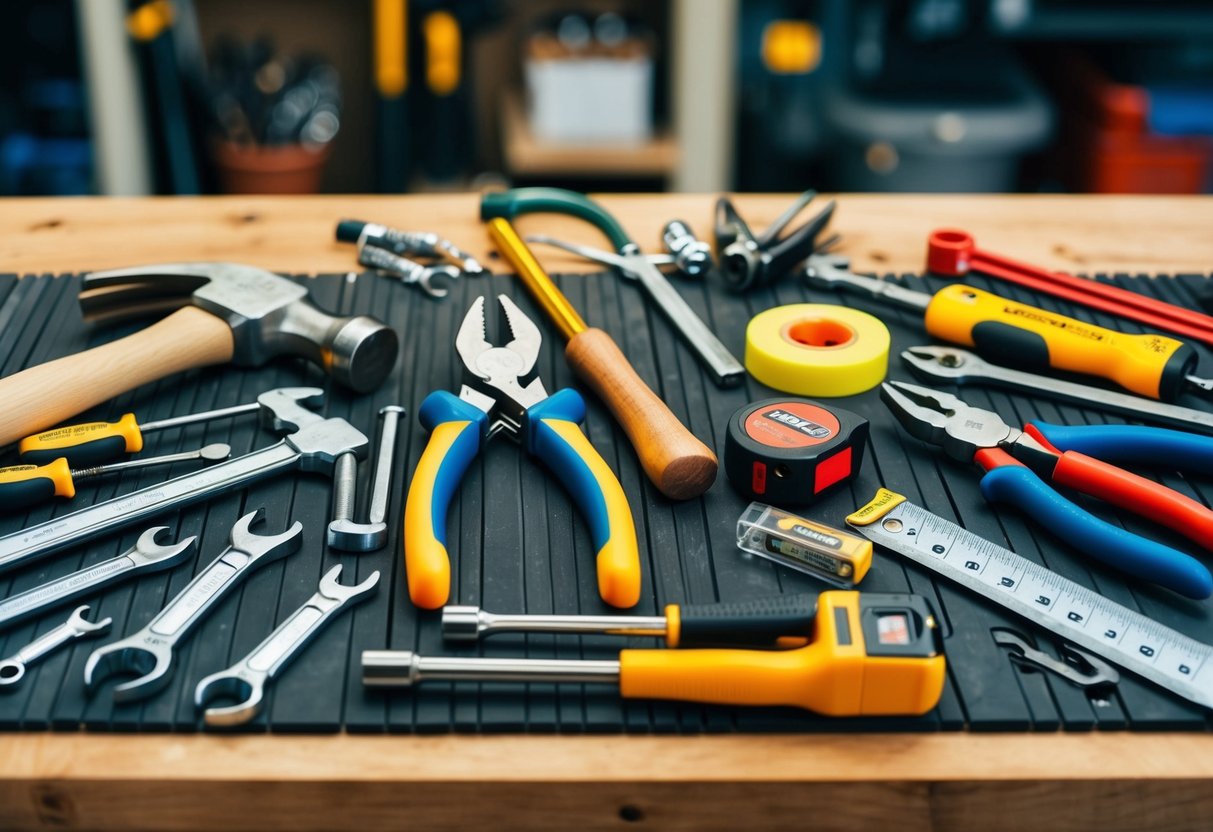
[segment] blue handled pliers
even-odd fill
[[[1194,598],[1206,598],[1213,594],[1213,575],[1200,561],[1183,552],[1116,527],[1088,513],[1045,484],[1044,480],[1099,498],[1170,527],[1209,549],[1213,541],[1213,512],[1200,503],[1165,486],[1107,463],[1108,459],[1171,465],[1176,468],[1213,465],[1213,439],[1173,430],[1132,425],[1063,426],[1033,421],[1021,430],[1007,425],[996,413],[970,406],[954,395],[903,382],[883,383],[880,397],[910,435],[939,446],[953,459],[975,462],[987,471],[980,484],[986,499],[1014,504],[1075,548],[1115,568]]]
[[[567,387],[549,396],[538,376],[523,384],[533,370],[542,341],[538,328],[506,295],[496,297],[512,339],[500,348],[487,341],[483,296],[475,300],[466,314],[454,343],[463,364],[463,384],[458,396],[438,390],[426,397],[419,410],[420,423],[431,433],[407,493],[404,527],[405,564],[410,597],[415,605],[429,610],[443,606],[449,597],[450,571],[445,532],[447,508],[469,464],[493,436],[502,433],[516,440],[527,453],[545,463],[560,479],[588,521],[596,553],[599,591],[605,602],[618,607],[634,607],[640,596],[640,563],[634,524],[624,492],[613,472],[588,441],[579,426],[585,415],[585,402],[577,392]]]

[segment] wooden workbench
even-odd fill
[[[1213,737],[1175,734],[937,735],[755,735],[697,737],[375,736],[125,736],[68,733],[7,735],[0,742],[0,829],[431,829],[480,825],[493,829],[599,829],[634,825],[658,829],[864,829],[886,824],[902,830],[1185,829],[1213,824]],[[333,242],[333,227],[341,216],[369,219],[402,228],[434,230],[487,259],[487,244],[473,195],[394,197],[7,200],[0,202],[0,263],[6,272],[55,273],[166,261],[233,260],[293,273],[357,269],[351,248]],[[1208,272],[1213,269],[1213,198],[843,196],[834,223],[858,269],[920,271],[928,230],[957,224],[974,234],[980,246],[1061,270],[1117,272]],[[680,216],[707,238],[715,199],[711,195],[607,196],[602,201],[646,247],[654,247],[663,221]],[[598,245],[597,233],[581,222],[547,216],[523,218],[518,227]],[[790,197],[740,197],[737,204],[754,227],[761,228],[785,208]],[[580,268],[573,259],[544,255],[553,272]]]

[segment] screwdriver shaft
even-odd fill
[[[620,676],[620,662],[610,660],[566,660],[487,658],[423,657],[410,651],[368,650],[362,653],[363,684],[368,686],[383,687],[411,686],[426,681],[480,681],[596,683],[617,684]]]
[[[615,616],[496,614],[471,606],[446,606],[442,614],[442,634],[445,639],[456,641],[474,641],[482,637],[504,632],[599,634],[630,636],[665,636],[668,622],[662,616]]]
[[[145,434],[154,431],[245,414],[259,410],[260,405],[257,401],[244,404],[144,423],[140,424],[140,431]]]

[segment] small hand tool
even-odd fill
[[[576,253],[619,270],[623,277],[636,280],[709,370],[714,381],[720,386],[736,386],[744,380],[745,369],[720,341],[712,330],[691,308],[655,265],[651,263],[615,218],[597,203],[582,194],[562,189],[533,187],[483,195],[481,203],[481,219],[487,221],[495,218],[512,219],[525,213],[550,212],[570,214],[594,224],[605,234],[615,249],[615,253],[577,247]]]
[[[432,298],[439,299],[446,297],[450,291],[446,288],[434,285],[433,281],[436,277],[451,280],[458,279],[460,272],[455,267],[447,265],[426,265],[381,248],[361,244],[358,249],[358,261],[361,265],[378,270],[386,276],[394,278],[406,285],[415,285]]]
[[[1034,371],[1050,369],[1105,377],[1134,393],[1171,402],[1186,390],[1209,392],[1213,382],[1192,375],[1199,358],[1193,346],[1159,334],[1132,335],[1108,329],[994,295],[963,284],[951,284],[932,295],[872,277],[857,275],[848,270],[846,258],[826,255],[811,255],[805,277],[810,285],[825,289],[839,289],[886,299],[906,308],[924,313],[925,330],[936,338],[973,349],[991,361]]]
[[[870,502],[847,517],[847,523],[875,543],[940,576],[958,584],[1001,607],[1184,698],[1213,709],[1213,646],[1198,642],[1098,593],[905,500],[904,496],[881,488]]]
[[[114,529],[134,524],[157,514],[197,502],[265,478],[292,470],[331,474],[338,456],[351,452],[364,457],[368,439],[342,418],[325,418],[303,406],[322,403],[324,394],[320,388],[277,388],[262,394],[258,399],[262,406],[261,417],[268,428],[286,434],[279,442],[225,462],[108,500],[0,538],[0,571],[9,570]]]
[[[72,466],[91,466],[100,464],[143,449],[145,436],[156,431],[255,412],[262,407],[257,401],[183,416],[137,424],[135,413],[126,413],[116,422],[102,422],[84,423],[60,427],[24,438],[17,446],[22,463],[43,464],[62,457]]]
[[[0,660],[0,692],[14,690],[15,686],[24,678],[27,667],[60,647],[79,638],[102,635],[108,631],[112,623],[111,616],[95,623],[87,621],[83,616],[89,609],[89,605],[83,605],[75,609],[67,621],[37,638],[8,659]]]
[[[1019,262],[1003,256],[977,249],[974,238],[966,232],[954,229],[942,229],[931,232],[928,239],[927,268],[930,272],[948,276],[963,276],[972,270],[1103,312],[1132,320],[1154,329],[1160,329],[1213,346],[1213,317],[1135,292],[1095,280],[1051,271]]]
[[[97,272],[85,276],[79,301],[86,320],[102,322],[124,319],[150,311],[177,309],[172,315],[131,336],[0,379],[0,446],[64,421],[123,392],[188,369],[230,362],[240,366],[259,366],[279,354],[305,357],[341,384],[359,393],[375,389],[390,372],[397,358],[398,340],[392,328],[369,316],[335,317],[309,303],[307,286],[256,267],[226,263],[179,263]]]
[[[454,267],[459,271],[471,275],[485,274],[486,270],[476,259],[447,240],[432,232],[408,232],[378,224],[356,220],[342,219],[336,227],[336,239],[341,242],[353,243],[361,248],[365,246],[381,249],[402,257],[417,256],[441,260]]]
[[[717,201],[715,227],[716,248],[720,258],[721,272],[728,287],[739,292],[772,285],[824,244],[819,245],[817,238],[828,224],[836,207],[835,201],[830,200],[823,209],[796,230],[780,238],[786,226],[817,196],[816,191],[807,190],[760,235],[755,236],[728,197],[722,197]]]
[[[169,682],[176,645],[187,637],[198,623],[232,590],[257,568],[295,552],[302,542],[302,524],[297,521],[282,534],[263,536],[250,531],[251,525],[263,518],[264,510],[259,509],[240,518],[231,530],[229,546],[182,590],[141,630],[121,640],[98,648],[89,656],[84,669],[85,685],[91,695],[102,681],[115,674],[136,675],[135,679],[114,687],[114,702],[128,702],[146,698],[164,688]]]
[[[752,502],[737,520],[736,541],[739,549],[794,569],[845,589],[852,589],[863,580],[871,566],[872,548],[870,542],[843,531],[759,502]]]
[[[75,482],[130,470],[185,461],[201,460],[207,463],[225,460],[230,456],[231,448],[228,444],[215,443],[196,450],[73,470],[66,459],[60,458],[44,465],[22,465],[0,468],[0,511],[13,511],[43,502],[55,496],[71,499],[75,496]]]
[[[367,521],[363,523],[353,522],[356,499],[357,459],[352,453],[342,455],[338,460],[334,477],[334,505],[333,518],[327,529],[327,542],[330,547],[341,550],[363,552],[379,549],[387,542],[387,526],[385,522],[393,469],[399,420],[405,412],[404,408],[394,405],[381,408],[379,414],[381,425],[379,448],[375,459]]]
[[[1209,549],[1213,544],[1213,510],[1161,484],[1111,465],[1101,459],[1145,461],[1182,467],[1193,464],[1207,470],[1213,463],[1213,440],[1187,433],[1133,425],[1090,425],[1069,427],[1033,421],[1020,430],[1010,427],[995,413],[970,406],[952,395],[900,381],[881,386],[881,398],[910,435],[941,447],[948,456],[966,462],[973,461],[986,471],[980,485],[986,500],[1011,502],[1067,543],[1091,557],[1143,580],[1154,582],[1192,598],[1205,598],[1213,594],[1213,576],[1204,565],[1190,555],[1109,524],[1080,508],[1046,485],[1046,479],[1150,518],[1185,535]]]
[[[675,219],[667,222],[662,230],[662,240],[668,255],[649,256],[650,261],[657,265],[668,263],[673,265],[680,271],[690,277],[701,277],[713,268],[714,264],[711,248],[704,242],[698,239],[686,221]]]
[[[322,577],[317,592],[287,618],[249,654],[228,668],[205,677],[195,686],[194,705],[201,710],[210,700],[222,697],[238,701],[233,705],[207,708],[204,713],[204,722],[210,727],[224,727],[244,724],[255,718],[263,706],[265,687],[277,677],[303,648],[308,644],[343,610],[368,597],[378,584],[381,572],[375,571],[367,579],[352,587],[337,582],[343,567],[337,564]]]
[[[622,650],[617,661],[599,661],[423,657],[409,651],[369,650],[362,653],[363,684],[369,687],[410,686],[427,680],[597,683],[618,685],[624,698],[669,699],[731,705],[789,705],[832,716],[921,715],[936,706],[945,680],[945,661],[936,621],[927,601],[920,596],[831,591],[819,595],[811,644],[789,650]]]
[[[530,615],[492,613],[473,606],[447,606],[442,609],[441,625],[443,638],[450,641],[471,642],[500,633],[562,633],[660,637],[667,647],[727,647],[782,648],[803,646],[811,636],[817,615],[818,594],[794,594],[753,601],[692,605],[668,604],[662,616]]]
[[[1203,411],[1148,399],[1138,396],[1047,377],[990,364],[975,354],[955,347],[928,345],[911,347],[901,353],[901,357],[914,375],[924,381],[951,383],[960,386],[981,385],[1046,397],[1083,406],[1088,406],[1126,417],[1213,436],[1213,414]]]
[[[137,575],[165,570],[177,565],[192,555],[198,538],[192,536],[176,543],[162,545],[154,542],[159,533],[169,529],[165,525],[146,530],[131,548],[122,554],[9,597],[0,601],[0,629],[30,616]]]
[[[1074,664],[1054,657],[1032,646],[1023,637],[1004,629],[996,629],[991,632],[997,645],[1010,649],[1008,654],[1013,662],[1036,669],[1042,669],[1056,674],[1070,683],[1084,688],[1113,685],[1119,683],[1119,673],[1111,666],[1099,658],[1068,644],[1063,644],[1063,650],[1077,661],[1089,667],[1089,671],[1084,671]]]
[[[616,607],[631,607],[639,601],[641,573],[635,530],[627,498],[614,474],[578,427],[585,415],[585,404],[577,392],[568,387],[549,396],[539,376],[522,385],[535,366],[542,340],[538,328],[506,295],[496,296],[511,340],[499,348],[488,342],[483,297],[478,297],[467,312],[456,337],[455,347],[463,363],[463,383],[458,397],[444,390],[432,392],[420,405],[420,422],[431,434],[413,477],[406,501],[404,530],[406,570],[410,597],[416,606],[433,610],[445,604],[449,595],[450,563],[446,548],[445,520],[449,503],[472,459],[496,435],[502,432],[519,443],[524,451],[546,464],[571,494],[589,524],[596,556],[599,591],[603,599]]]
[[[514,268],[525,287],[553,321],[566,340],[565,357],[579,378],[589,386],[608,407],[627,435],[647,476],[664,495],[673,499],[687,499],[701,495],[714,483],[719,463],[714,453],[681,423],[665,403],[639,376],[610,336],[604,330],[589,327],[559,290],[509,223],[503,219],[493,219],[488,224],[489,236]]]

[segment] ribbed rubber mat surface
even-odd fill
[[[0,595],[9,595],[124,552],[149,525],[170,525],[174,536],[202,535],[197,557],[172,570],[124,583],[79,602],[92,604],[91,617],[114,616],[111,635],[77,642],[33,667],[22,685],[0,697],[0,727],[31,730],[191,731],[201,727],[191,699],[196,681],[242,657],[315,590],[319,577],[335,563],[345,564],[347,585],[382,569],[380,592],[335,621],[269,690],[266,709],[246,731],[672,732],[894,730],[1206,729],[1207,712],[1128,675],[1107,700],[1095,700],[1056,677],[1016,668],[991,638],[991,628],[1008,627],[1035,636],[1039,646],[1055,654],[1056,644],[989,604],[878,551],[864,590],[923,593],[935,604],[945,628],[949,681],[938,709],[919,719],[830,720],[790,709],[740,709],[617,699],[612,688],[574,685],[430,684],[411,692],[365,692],[359,679],[360,651],[387,647],[442,654],[610,659],[621,646],[654,646],[644,640],[600,637],[500,636],[473,648],[448,648],[441,642],[437,613],[419,613],[406,601],[399,528],[407,476],[393,481],[389,545],[360,557],[325,550],[331,483],[322,475],[285,475],[116,533],[0,576]],[[502,612],[607,613],[598,597],[588,530],[560,485],[509,441],[500,438],[471,466],[448,517],[454,601]],[[931,510],[1202,641],[1213,642],[1210,607],[1149,586],[1132,585],[1066,548],[1014,510],[988,507],[979,493],[977,468],[952,462],[903,434],[873,392],[836,402],[872,420],[871,442],[859,478],[804,513],[835,526],[883,484]],[[721,478],[702,499],[668,502],[646,481],[624,434],[591,396],[586,432],[622,482],[636,520],[644,572],[639,614],[657,614],[666,603],[705,603],[827,588],[807,577],[743,555],[735,547],[735,520],[747,503]],[[412,473],[427,437],[414,418],[420,401],[434,388],[458,389],[459,363],[452,346],[455,331],[474,295],[507,292],[538,322],[546,340],[538,366],[549,392],[574,383],[558,337],[517,283],[505,277],[460,280],[444,302],[375,276],[309,279],[315,301],[325,309],[378,315],[402,334],[402,354],[393,376],[378,392],[358,398],[332,388],[325,411],[372,435],[379,407],[396,402],[408,408],[399,444],[399,472]],[[93,648],[136,631],[225,547],[232,523],[256,507],[266,508],[265,533],[302,521],[305,541],[299,552],[255,572],[204,621],[177,653],[169,688],[139,704],[114,706],[109,682],[91,699],[84,691],[82,667]],[[726,421],[736,407],[775,393],[752,380],[734,391],[715,388],[660,313],[644,303],[638,289],[611,275],[560,277],[559,284],[589,323],[611,332],[638,371],[692,430],[721,453]],[[0,372],[5,374],[133,332],[136,324],[90,334],[79,320],[76,277],[14,279],[0,276]],[[245,402],[271,387],[327,384],[319,372],[294,359],[257,370],[218,368],[184,374],[126,395],[88,415],[111,420],[130,410],[144,421]],[[808,290],[789,278],[780,287],[740,297],[674,277],[678,289],[740,358],[749,317],[774,305],[809,301],[852,304],[885,319],[894,335],[890,377],[910,379],[895,355],[902,347],[929,342],[913,314]],[[241,454],[277,441],[250,416],[148,435],[145,455],[223,441]],[[2,534],[191,470],[182,465],[83,483],[75,500],[0,519]],[[1035,418],[1068,423],[1118,421],[1099,413],[976,388],[961,393],[969,403],[997,410],[1008,422]],[[8,655],[68,617],[70,604],[0,632],[0,654]],[[1191,304],[1199,275],[1175,279],[1117,278],[1120,283],[1168,300]],[[1104,325],[1117,321],[976,278],[974,285]],[[1213,488],[1209,474],[1157,472],[1165,483],[1208,504]],[[1124,525],[1192,552],[1193,546],[1146,521],[1126,516]],[[945,283],[931,278],[921,288],[936,290]],[[1205,374],[1213,363],[1201,348]]]

